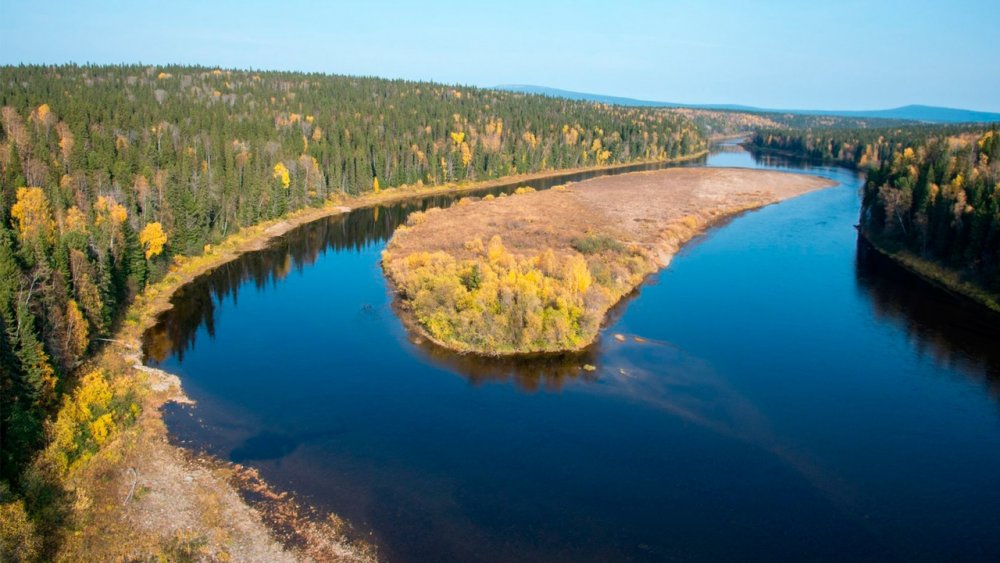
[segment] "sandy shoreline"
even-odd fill
[[[579,350],[593,343],[605,313],[649,275],[666,266],[681,246],[714,224],[737,214],[836,184],[830,180],[800,174],[744,169],[718,168],[679,168],[595,178],[559,189],[467,204],[428,213],[415,224],[397,231],[383,256],[383,267],[402,302],[403,320],[423,338],[454,351],[496,356],[541,353],[561,353]],[[527,339],[521,343],[506,341],[519,335],[500,334],[498,345],[474,335],[465,341],[459,333],[475,335],[507,321],[496,313],[470,328],[468,318],[489,313],[464,309],[452,315],[462,320],[449,324],[448,311],[431,311],[421,304],[421,295],[437,291],[433,283],[448,284],[448,279],[427,278],[422,271],[429,268],[438,276],[445,267],[468,268],[476,261],[489,269],[481,244],[469,244],[473,240],[485,242],[499,236],[507,250],[520,261],[518,276],[538,262],[543,253],[554,251],[556,262],[589,253],[585,258],[596,281],[601,271],[612,270],[614,279],[581,297],[590,314],[580,317],[580,338],[564,338],[558,343],[544,341],[544,337]],[[576,250],[587,238],[619,249],[614,252]],[[557,283],[563,275],[556,272],[539,284]],[[483,299],[477,294],[468,298],[478,303]]]

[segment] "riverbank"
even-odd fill
[[[426,339],[450,350],[496,356],[577,351],[593,343],[606,312],[648,275],[667,265],[680,247],[712,225],[740,213],[835,184],[827,179],[779,172],[720,168],[682,168],[591,179],[571,186],[506,198],[491,198],[412,216],[406,227],[398,228],[383,256],[383,267],[401,300],[404,321]]]
[[[270,240],[308,222],[362,208],[442,194],[470,192],[540,179],[564,177],[590,171],[606,171],[668,162],[656,161],[542,172],[479,182],[426,187],[392,188],[354,198],[329,200],[323,207],[303,209],[282,218],[242,229],[197,257],[177,257],[166,277],[148,288],[132,303],[116,335],[79,373],[102,370],[107,379],[136,397],[139,414],[135,423],[117,432],[97,453],[60,479],[71,497],[63,517],[76,523],[61,542],[60,556],[69,560],[161,555],[277,561],[303,559],[368,561],[376,558],[374,547],[352,537],[348,526],[332,515],[322,515],[271,489],[249,469],[192,453],[171,443],[159,409],[167,402],[190,402],[176,376],[143,365],[141,335],[156,323],[159,314],[169,309],[172,295],[192,280],[244,254],[265,247]],[[692,160],[704,156],[704,151],[676,161]]]
[[[961,275],[957,272],[905,250],[893,252],[881,245],[871,236],[862,229],[858,229],[860,236],[876,251],[915,276],[940,289],[981,306],[994,313],[1000,314],[1000,295],[990,292],[979,285],[962,279]]]

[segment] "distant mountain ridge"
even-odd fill
[[[684,104],[668,102],[643,100],[623,97],[577,92],[533,85],[500,85],[495,88],[502,90],[555,97],[617,105],[630,106],[685,108],[742,111],[760,113],[789,113],[805,115],[823,115],[859,118],[878,118],[908,120],[935,123],[1000,122],[1000,113],[995,113],[961,109],[921,105],[909,105],[896,108],[877,110],[802,110],[772,109],[734,104]]]

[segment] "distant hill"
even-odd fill
[[[796,111],[795,113],[818,115],[828,115],[848,117],[862,117],[902,119],[936,123],[947,123],[1000,122],[1000,113],[994,113],[943,107],[920,105],[908,105],[896,108],[881,110],[859,111],[836,111],[810,110]]]
[[[628,106],[663,107],[675,107],[768,113],[789,113],[805,115],[823,115],[858,118],[877,118],[918,121],[936,123],[993,122],[1000,122],[1000,113],[994,113],[960,109],[920,105],[909,105],[891,109],[850,111],[844,110],[802,110],[772,109],[733,104],[684,104],[668,102],[643,100],[630,98],[578,92],[532,85],[502,85],[496,87],[503,90],[609,104]]]
[[[643,100],[629,98],[577,92],[533,85],[502,85],[495,88],[503,90],[565,98],[573,100],[588,101],[610,104],[628,106],[659,107],[684,107],[746,111],[760,111],[759,109],[748,106],[734,105],[714,105],[682,104],[667,102]]]

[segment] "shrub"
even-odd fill
[[[0,482],[0,561],[31,561],[38,557],[40,542],[33,525],[29,518],[22,499],[14,499],[5,485]]]
[[[45,454],[59,472],[65,473],[87,460],[121,428],[134,420],[140,410],[134,398],[135,390],[125,377],[110,382],[103,369],[97,369],[85,375],[73,393],[65,397],[52,427],[52,440]]]
[[[589,235],[585,237],[574,239],[571,243],[572,248],[585,255],[594,254],[607,251],[618,253],[625,251],[624,245],[610,236],[601,234],[602,235]]]

